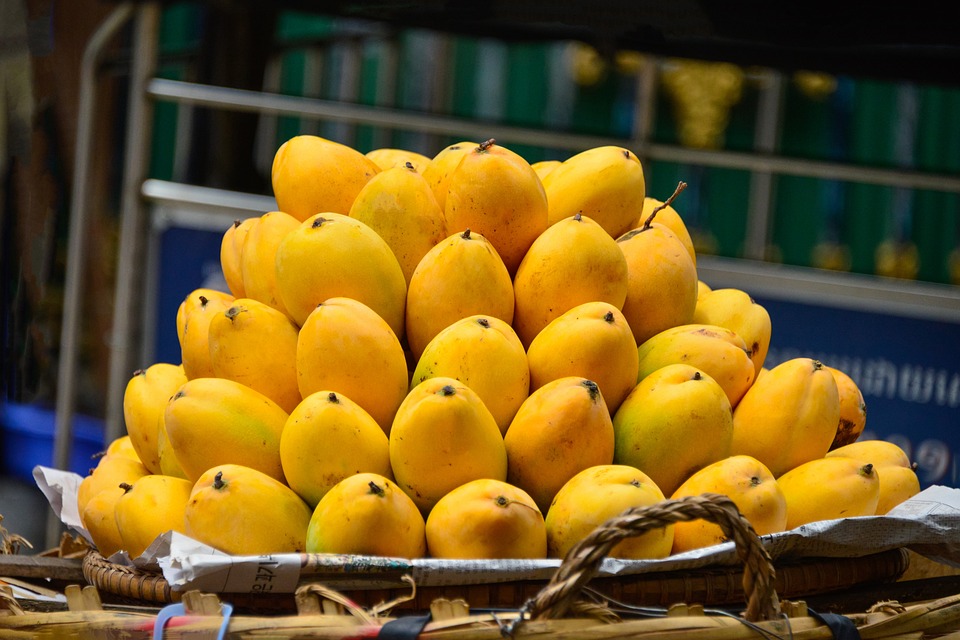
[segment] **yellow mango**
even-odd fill
[[[631,508],[651,506],[664,500],[664,494],[650,478],[637,469],[624,465],[599,465],[581,471],[567,482],[556,495],[545,517],[548,540],[548,557],[563,558],[579,542],[601,525]],[[673,544],[674,528],[672,524],[623,540],[615,545],[608,555],[615,558],[640,559],[660,559],[669,556]]]
[[[915,471],[915,464],[911,462],[907,453],[895,443],[877,439],[857,441],[828,451],[825,457],[835,457],[839,456],[853,458],[865,464],[870,463],[879,477],[880,495],[876,511],[877,515],[884,515],[895,506],[920,492],[921,489],[919,479]]]
[[[299,329],[286,314],[262,302],[249,298],[235,299],[227,310],[213,316],[208,327],[208,337],[211,363],[215,377],[233,380],[262,393],[275,402],[286,412],[292,411],[301,400],[297,378],[296,357]]]
[[[885,515],[892,509],[921,491],[920,481],[913,467],[889,466],[875,468],[880,483],[878,503],[875,511],[876,515]]]
[[[112,489],[125,482],[130,484],[139,478],[150,474],[149,470],[139,460],[135,460],[126,455],[108,454],[101,457],[94,468],[79,483],[77,493],[78,514],[82,514],[92,498],[105,489]]]
[[[168,436],[176,457],[188,479],[195,482],[205,471],[216,465],[232,463],[252,467],[280,481],[284,479],[279,453],[280,435],[288,415],[281,407],[261,393],[232,380],[217,378],[198,378],[185,383],[171,398],[165,409],[165,423]]]
[[[531,390],[536,390],[553,380],[569,376],[580,376],[594,381],[602,393],[609,411],[612,416],[636,384],[639,365],[637,346],[630,328],[621,311],[609,303],[597,301],[575,306],[550,322],[531,342],[527,351],[530,372]]]
[[[181,343],[181,352],[182,366],[187,379],[192,379],[206,377],[215,377],[210,357],[209,340],[209,327],[210,321],[215,315],[224,311],[232,304],[234,298],[206,298],[206,296],[198,296],[199,305],[186,312],[183,336]]]
[[[274,158],[271,171],[272,187],[279,209],[302,221],[320,212],[331,212],[347,215],[356,196],[365,184],[380,171],[376,163],[362,153],[346,145],[322,137],[310,135],[299,135],[288,140],[279,147]]]
[[[676,499],[710,493],[725,495],[731,499],[759,536],[785,531],[787,519],[786,497],[770,470],[754,457],[742,456],[728,456],[711,464],[694,473],[672,493],[671,499]],[[718,524],[701,519],[691,521],[675,523],[672,553],[675,554],[718,544],[728,540]]]
[[[115,516],[123,547],[131,558],[137,558],[152,544],[157,537],[169,531],[185,532],[185,508],[194,484],[185,479],[153,474],[141,478],[132,483],[125,483],[120,487],[125,491],[118,499],[115,506]]]
[[[630,225],[629,230],[642,228],[648,220],[654,221],[670,229],[677,237],[687,250],[695,266],[697,261],[696,252],[693,241],[688,229],[681,216],[672,205],[648,196],[644,200],[641,213]]]
[[[826,368],[832,373],[837,384],[840,401],[840,419],[831,449],[836,449],[856,442],[865,429],[866,417],[866,404],[861,391],[855,381],[846,373],[836,368],[827,366]]]
[[[559,160],[546,160],[537,162],[531,164],[531,166],[535,171],[542,181],[548,173],[559,166],[563,162]]]
[[[136,450],[129,435],[125,435],[114,439],[109,444],[105,452],[107,454],[113,454],[126,455],[138,461],[141,461],[139,455]]]
[[[475,147],[465,154],[449,178],[444,209],[448,231],[456,233],[469,229],[484,236],[496,249],[510,274],[514,274],[531,244],[547,227],[547,199],[539,178],[527,161],[513,151],[498,145],[491,139]]]
[[[585,150],[567,159],[545,176],[543,183],[549,207],[549,224],[553,224],[579,213],[596,221],[614,239],[628,230],[642,208],[646,192],[645,178],[640,161],[632,151],[618,146],[608,145]]]
[[[441,209],[445,210],[446,195],[450,177],[465,155],[478,146],[478,143],[469,141],[462,141],[449,145],[436,154],[423,169],[422,174],[430,186]]]
[[[858,459],[865,463],[871,463],[876,467],[897,466],[908,468],[912,468],[912,463],[907,453],[896,443],[879,439],[869,439],[867,440],[860,440],[829,451],[824,455],[828,457],[843,456]]]
[[[364,409],[388,434],[395,415],[408,390],[408,368],[405,354],[399,340],[385,320],[363,303],[353,299],[338,297],[328,299],[319,304],[305,320],[298,336],[296,363],[300,393],[304,398],[319,391],[332,391],[344,395]]]
[[[156,363],[144,369],[136,371],[125,387],[123,399],[123,408],[124,420],[131,443],[139,458],[151,473],[160,473],[160,464],[158,446],[159,432],[163,428],[165,407],[168,401],[187,380],[182,366],[166,363]]]
[[[123,543],[115,516],[115,507],[117,501],[126,491],[118,485],[103,489],[86,501],[84,509],[80,513],[81,523],[89,534],[96,549],[104,558],[108,558],[115,553],[123,548]]]
[[[382,172],[395,167],[404,167],[409,163],[415,171],[422,174],[426,166],[431,162],[431,158],[419,153],[409,150],[396,148],[384,147],[371,150],[365,154],[367,158],[373,161]]]
[[[185,510],[185,531],[190,537],[231,555],[258,555],[305,552],[307,531],[312,512],[309,506],[289,487],[275,478],[255,469],[235,464],[221,464],[211,468],[201,475],[195,483]]]
[[[698,297],[692,322],[721,326],[733,331],[743,339],[748,349],[757,375],[763,367],[769,348],[772,330],[772,324],[768,311],[744,291],[734,288],[724,288],[713,290]]]
[[[493,245],[480,234],[466,230],[449,236],[427,252],[412,274],[407,294],[405,313],[406,338],[414,360],[419,359],[426,345],[443,329],[461,319],[480,314],[490,316],[512,325],[515,305],[513,283],[505,265]]]
[[[510,325],[492,316],[474,315],[457,321],[441,331],[426,346],[413,373],[410,385],[411,389],[428,378],[439,377],[450,377],[462,382],[476,392],[494,417],[501,432],[505,433],[514,416],[530,393],[530,373],[526,351]]]
[[[329,391],[319,391],[308,396],[295,408],[286,421],[280,440],[280,457],[287,483],[295,491],[312,507],[316,506],[328,491],[345,478],[358,473],[368,472],[391,477],[388,437],[374,419],[357,404],[344,395]]]
[[[697,273],[695,264],[675,234],[665,226],[655,222],[650,225],[629,231],[617,239],[617,244],[625,257],[628,273],[626,294],[622,310],[634,334],[635,340],[640,344],[662,331],[692,322],[697,300]]]
[[[287,235],[298,228],[300,224],[297,218],[280,211],[272,211],[263,214],[248,228],[240,258],[242,278],[245,298],[257,300],[283,313],[288,314],[286,306],[278,290],[276,265],[276,257],[279,245]]]
[[[425,515],[443,495],[468,481],[481,478],[506,480],[507,458],[503,438],[493,416],[476,393],[459,381],[448,377],[429,378],[412,389],[399,408],[389,434],[390,461],[397,483],[413,500]]]
[[[207,304],[209,300],[220,299],[229,303],[233,301],[235,295],[215,289],[202,287],[194,290],[183,299],[178,308],[176,319],[178,338],[181,348],[183,345],[187,318],[196,308],[201,307]]]
[[[188,478],[176,457],[176,453],[170,442],[165,423],[158,433],[158,453],[160,464],[160,474],[180,478]]]
[[[684,363],[696,367],[714,379],[724,390],[732,407],[736,406],[754,381],[755,370],[744,341],[735,332],[719,326],[698,324],[686,324],[662,331],[639,345],[638,352],[640,360],[638,382],[657,369],[669,364]]]
[[[614,433],[610,414],[601,391],[595,382],[582,377],[570,376],[551,381],[534,391],[521,406],[504,437],[508,464],[507,481],[530,494],[540,509],[545,512],[556,494],[567,481],[579,472],[592,466],[612,464],[614,454]]]
[[[221,270],[230,292],[234,297],[246,297],[243,281],[241,258],[243,248],[247,233],[252,225],[259,221],[259,217],[249,217],[242,220],[238,219],[225,231],[221,240],[220,255]]]
[[[340,481],[325,494],[312,513],[307,532],[306,553],[356,554],[414,559],[426,556],[425,522],[423,516],[410,497],[405,493],[388,477],[374,473],[357,473]]]
[[[834,456],[814,459],[797,466],[777,478],[777,482],[784,494],[787,505],[787,516],[786,529],[790,530],[812,522],[842,518],[875,515],[879,500],[880,488],[879,476],[873,466],[852,458],[841,456]]]
[[[386,169],[369,181],[357,196],[349,212],[350,216],[366,224],[385,240],[395,255],[402,269],[406,283],[410,282],[413,272],[425,254],[447,236],[444,214],[426,180],[409,164]]]
[[[711,286],[702,280],[698,280],[697,287],[697,297],[698,299],[705,294],[713,290]]]
[[[276,268],[278,290],[291,317],[300,327],[317,305],[330,298],[337,297],[352,298],[368,306],[385,320],[399,339],[403,337],[406,293],[406,281],[401,267],[390,246],[370,226],[348,216],[334,213],[322,213],[310,217],[284,238],[277,251]]]
[[[649,476],[666,495],[670,494],[695,472],[712,463],[729,456],[733,437],[733,418],[730,403],[722,387],[706,373],[690,365],[678,363],[664,366],[644,377],[629,394],[613,418],[615,441],[614,463],[636,467]]]
[[[732,453],[750,455],[767,465],[777,478],[801,464],[825,456],[833,439],[839,419],[839,398],[834,378],[819,361],[808,358],[795,358],[786,361],[771,369],[746,392],[734,411],[734,428]]]
[[[614,240],[593,219],[577,214],[571,217],[558,221],[537,237],[524,256],[514,278],[515,307],[513,324],[523,344],[528,347],[539,332],[553,320],[569,310],[583,303],[597,301],[607,302],[618,309],[623,308],[628,286],[628,272],[627,261]]]
[[[437,558],[472,559],[542,559],[546,557],[546,530],[542,513],[529,495],[521,489],[499,480],[489,479],[476,479],[455,488],[441,498],[431,511],[426,521],[425,531],[429,556]]]

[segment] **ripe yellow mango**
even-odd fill
[[[733,416],[729,401],[722,387],[706,373],[690,365],[678,363],[664,366],[644,377],[631,392],[614,416],[615,451],[614,463],[635,467],[649,476],[666,495],[673,493],[687,478],[707,465],[729,456],[733,437]]]
[[[735,288],[723,288],[713,290],[698,297],[692,321],[696,323],[717,325],[732,330],[744,340],[757,374],[763,367],[769,348],[772,330],[772,325],[769,313],[746,292]]]
[[[369,181],[357,196],[349,212],[350,216],[366,224],[385,240],[392,250],[400,265],[407,283],[424,255],[447,236],[446,224],[443,212],[425,178],[417,172],[413,164],[409,164],[386,169]]]
[[[142,477],[131,484],[124,483],[121,487],[124,491],[115,504],[115,518],[124,548],[131,558],[137,558],[152,544],[157,537],[169,531],[185,532],[185,508],[194,484],[184,478],[177,478],[156,474]]]
[[[714,325],[686,324],[662,331],[639,345],[638,352],[640,360],[638,382],[657,369],[669,364],[686,363],[699,369],[715,380],[724,390],[732,407],[736,406],[754,382],[755,370],[744,341],[734,331]]]
[[[548,540],[548,557],[563,558],[579,542],[601,525],[631,508],[650,506],[664,500],[664,494],[650,478],[637,469],[624,465],[599,465],[581,471],[567,482],[556,495],[545,517]],[[672,523],[662,528],[646,532],[638,536],[621,540],[609,553],[609,557],[634,559],[659,559],[669,556],[673,543],[674,527]]]
[[[530,371],[527,355],[517,335],[509,324],[493,316],[475,315],[457,321],[441,331],[426,346],[413,373],[410,385],[411,389],[428,378],[449,377],[460,381],[475,391],[496,420],[501,433],[505,433],[518,410],[530,393]]]
[[[291,317],[300,327],[317,305],[330,298],[345,297],[354,299],[368,306],[385,320],[399,339],[404,335],[406,284],[402,269],[390,246],[369,226],[346,215],[322,212],[311,217],[284,238],[276,253],[277,288]]]
[[[689,253],[695,266],[697,259],[694,243],[688,229],[681,216],[673,206],[657,199],[648,196],[644,198],[643,208],[638,218],[631,223],[629,230],[642,228],[648,219],[654,216],[652,220],[670,229],[677,237]]]
[[[767,465],[776,478],[804,463],[825,456],[833,439],[839,419],[839,398],[834,378],[819,361],[808,358],[795,358],[786,361],[767,371],[745,394],[734,410],[734,428],[732,453],[750,455]]]
[[[158,445],[160,432],[164,427],[164,414],[167,402],[187,380],[182,366],[168,363],[156,363],[144,369],[136,371],[126,385],[123,398],[123,408],[124,420],[131,444],[138,457],[152,474],[161,472]]]
[[[614,239],[628,230],[642,208],[646,192],[645,178],[640,161],[632,151],[621,147],[609,145],[585,150],[567,159],[547,174],[543,181],[549,207],[549,224],[553,224],[579,213],[594,220]]]
[[[412,500],[390,478],[374,473],[357,473],[340,481],[324,495],[312,513],[307,532],[306,553],[357,554],[414,559],[426,556],[425,520]]]
[[[515,307],[513,324],[523,344],[528,347],[539,332],[553,320],[572,308],[584,303],[596,301],[606,302],[619,309],[623,307],[628,288],[628,267],[626,259],[617,244],[598,223],[587,217],[577,214],[553,224],[533,242],[516,271],[514,279]]]
[[[530,494],[540,509],[545,512],[556,494],[567,481],[579,472],[592,466],[612,464],[614,455],[614,433],[610,414],[598,385],[593,381],[582,377],[570,376],[551,381],[534,391],[521,406],[504,437],[508,462],[507,481]]]
[[[759,536],[785,531],[787,519],[787,505],[785,495],[769,469],[755,458],[740,455],[728,457],[717,461],[694,473],[672,493],[671,499],[714,493],[724,495],[730,498]],[[676,554],[725,542],[727,538],[718,524],[701,519],[675,523],[672,553]]]
[[[259,217],[249,217],[242,220],[238,219],[225,231],[221,240],[220,255],[221,269],[229,291],[235,297],[245,297],[242,272],[241,257],[246,235],[252,225],[259,221]]]
[[[149,470],[139,461],[124,455],[108,454],[101,457],[94,468],[79,483],[77,493],[77,500],[78,514],[83,514],[90,500],[102,491],[107,489],[111,490],[124,482],[131,483],[139,478],[150,474]]]
[[[194,486],[185,510],[185,531],[190,537],[231,555],[261,555],[281,553],[299,553],[305,551],[307,530],[312,513],[311,509],[295,492],[282,482],[255,469],[235,464],[223,464],[212,467],[198,478]]]
[[[885,515],[892,509],[921,491],[920,481],[913,467],[886,466],[875,469],[880,482],[878,503],[875,511],[876,515]]]
[[[296,356],[299,329],[286,314],[267,304],[250,298],[235,299],[228,309],[211,317],[208,329],[208,338],[211,363],[215,377],[233,380],[262,393],[275,402],[286,412],[292,411],[301,400],[297,379]]]
[[[841,456],[850,457],[860,460],[864,463],[870,463],[877,467],[898,466],[906,468],[912,467],[912,463],[907,453],[896,443],[879,439],[869,439],[859,441],[828,451],[824,456],[829,457]]]
[[[345,478],[358,473],[368,472],[391,477],[388,440],[383,430],[369,414],[346,396],[330,391],[319,391],[308,396],[295,408],[286,421],[280,440],[280,457],[287,483],[295,491],[312,507],[316,506],[328,491]]]
[[[284,479],[279,453],[280,435],[288,415],[281,407],[261,393],[232,380],[217,378],[198,378],[184,383],[169,401],[165,410],[165,423],[169,440],[176,457],[188,479],[195,482],[205,471],[216,465],[232,463],[252,467],[280,481]]]
[[[133,445],[131,437],[128,434],[117,438],[110,442],[105,452],[107,454],[114,454],[125,455],[139,461],[140,459]]]
[[[866,404],[861,391],[855,381],[846,373],[836,368],[827,366],[826,368],[832,373],[837,384],[840,401],[840,419],[831,449],[836,449],[856,442],[865,429],[866,417]]]
[[[278,290],[276,265],[276,255],[280,244],[287,235],[298,228],[300,224],[299,219],[280,211],[273,211],[262,214],[250,227],[245,237],[240,259],[244,296],[261,302],[288,315],[286,306]]]
[[[469,141],[462,141],[449,145],[436,154],[423,169],[422,174],[430,186],[441,209],[445,210],[446,195],[450,177],[465,155],[478,146],[478,143]]]
[[[529,495],[521,489],[499,480],[489,479],[477,479],[456,487],[438,501],[427,518],[425,530],[429,556],[437,558],[475,559],[542,559],[546,557],[546,530],[542,513]]]
[[[551,321],[531,342],[527,352],[532,390],[536,390],[553,380],[569,376],[580,376],[594,381],[599,387],[611,416],[615,413],[625,398],[636,385],[639,366],[637,346],[630,328],[621,311],[609,303],[597,301],[578,305]]]
[[[412,389],[399,408],[389,434],[390,461],[397,483],[413,500],[425,515],[443,495],[468,481],[483,478],[506,480],[507,458],[503,438],[493,416],[476,393],[459,381],[448,377],[427,378]]]
[[[113,487],[108,487],[100,491],[86,502],[84,509],[80,513],[81,523],[89,534],[96,549],[104,558],[108,558],[115,553],[123,548],[123,543],[115,516],[115,508],[117,500],[126,492],[118,485]]]
[[[176,453],[170,442],[165,423],[158,433],[158,453],[160,464],[160,474],[168,476],[183,478],[188,478],[176,457]]]
[[[547,199],[539,177],[526,160],[511,150],[495,144],[491,139],[475,147],[465,154],[449,178],[444,208],[448,231],[456,233],[469,229],[486,237],[496,249],[510,273],[514,274],[531,244],[547,227]]]
[[[870,463],[865,464],[853,458],[838,456],[830,456],[808,461],[779,476],[777,482],[784,494],[787,504],[787,516],[786,529],[789,530],[811,522],[842,518],[875,515],[880,493],[879,475]]]
[[[466,230],[449,236],[427,252],[412,274],[407,294],[405,313],[406,338],[414,360],[418,360],[427,344],[443,329],[461,319],[478,314],[490,316],[512,325],[515,305],[513,283],[505,265],[493,245],[480,234]]]
[[[650,225],[631,230],[618,238],[617,243],[626,260],[628,275],[626,294],[622,309],[639,345],[660,332],[670,328],[691,323],[697,302],[697,273],[695,264],[676,235],[665,226],[655,222]]]
[[[405,166],[409,163],[415,171],[422,174],[426,166],[431,162],[431,158],[417,152],[405,149],[386,147],[370,150],[365,155],[377,165],[381,172],[385,171],[391,168]]]
[[[356,196],[365,184],[380,171],[376,163],[360,152],[346,145],[322,137],[310,135],[299,135],[288,140],[280,146],[275,155],[271,171],[272,187],[279,209],[302,221],[320,212],[332,212],[347,215]]]
[[[895,443],[877,439],[861,440],[830,450],[825,457],[845,456],[856,459],[865,464],[870,463],[879,477],[880,491],[876,514],[883,515],[897,505],[920,492],[921,489],[919,479],[915,471],[915,464],[911,462],[906,452]]]
[[[209,300],[221,299],[227,302],[232,302],[234,298],[233,294],[210,288],[202,287],[194,290],[186,296],[179,306],[176,317],[176,322],[179,344],[183,346],[185,328],[187,316],[191,314],[194,309],[206,305]]]
[[[399,340],[385,320],[362,302],[349,298],[338,297],[328,299],[318,305],[306,319],[298,335],[296,362],[299,389],[303,398],[319,391],[332,391],[345,396],[363,408],[380,426],[384,433],[388,433],[394,417],[408,390],[408,368],[405,354]]]
[[[183,336],[181,342],[181,357],[183,370],[188,379],[207,377],[216,377],[210,360],[209,337],[209,327],[210,321],[215,315],[224,311],[231,305],[233,300],[232,296],[228,299],[219,297],[211,298],[204,296],[198,296],[198,305],[192,309],[188,309],[185,313]]]
[[[563,162],[559,160],[546,160],[533,163],[531,166],[535,171],[542,181],[548,173],[559,166]]]

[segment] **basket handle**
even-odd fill
[[[700,495],[668,500],[649,506],[632,508],[600,525],[568,552],[551,580],[526,606],[531,618],[551,619],[563,617],[588,581],[595,576],[602,561],[619,541],[674,523],[703,519],[719,525],[728,539],[733,541],[739,558],[744,564],[743,585],[747,606],[743,616],[750,621],[768,620],[780,617],[780,607],[774,584],[775,572],[770,556],[751,525],[729,497],[720,494],[707,493]]]

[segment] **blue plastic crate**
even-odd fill
[[[15,476],[33,482],[32,469],[37,465],[53,467],[55,432],[55,413],[53,409],[31,404],[3,403],[0,407],[0,417],[2,465],[4,475]],[[85,476],[95,464],[94,456],[105,449],[104,440],[104,424],[102,420],[75,413],[73,421],[73,435],[68,469]]]

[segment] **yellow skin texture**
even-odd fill
[[[270,398],[289,414],[301,400],[297,379],[296,356],[299,329],[286,314],[262,302],[247,297],[235,300],[227,309],[211,318],[208,329],[208,338],[211,363],[215,377],[230,379],[256,390]]]
[[[184,521],[186,505],[193,487],[192,483],[185,479],[153,474],[136,480],[118,499],[115,505],[115,518],[124,548],[132,559],[139,557],[158,536],[170,530],[184,533],[185,529]]]
[[[115,516],[115,506],[118,499],[124,494],[124,490],[118,486],[105,488],[89,499],[80,515],[81,523],[88,532],[96,548],[103,557],[108,558],[123,547],[123,542],[117,524]]]
[[[713,493],[728,496],[750,523],[759,536],[786,530],[787,508],[785,495],[769,469],[757,460],[749,456],[730,456],[705,467],[692,475],[672,493],[671,499]],[[719,525],[700,519],[675,523],[673,554],[723,543],[727,539]]]
[[[279,147],[275,155],[272,167],[272,185],[279,209],[302,221],[320,212],[348,213],[356,196],[365,184],[381,170],[375,162],[351,147],[318,136],[300,135],[292,138]]]
[[[668,364],[683,363],[696,367],[717,381],[726,393],[731,406],[735,407],[754,382],[755,371],[744,342],[736,333],[725,328],[713,325],[687,324],[662,331],[639,345],[638,352],[640,361],[638,382],[657,369]]]
[[[288,315],[287,308],[279,293],[275,266],[278,247],[286,236],[299,227],[300,222],[291,215],[278,211],[264,213],[249,229],[246,235],[240,259],[245,298],[258,300]]]
[[[430,186],[441,209],[445,209],[447,189],[450,177],[464,156],[479,145],[471,141],[460,141],[446,147],[436,154],[422,170],[422,174]]]
[[[708,284],[702,281],[698,281],[697,288],[697,295],[698,299],[705,294],[713,290]]]
[[[556,379],[568,376],[580,376],[597,382],[611,416],[615,413],[625,398],[636,385],[639,366],[637,346],[630,328],[621,311],[609,303],[597,301],[578,305],[553,320],[532,340],[527,351],[531,382],[531,390],[535,390]]]
[[[840,420],[834,440],[830,449],[836,449],[856,442],[864,430],[866,421],[866,404],[861,391],[855,381],[846,373],[838,369],[827,366],[826,368],[833,374],[838,387],[838,391],[840,398]]]
[[[517,411],[530,393],[530,372],[527,355],[518,337],[510,325],[492,316],[474,315],[457,321],[441,331],[430,341],[420,357],[411,379],[411,389],[426,379],[440,376],[454,378],[471,388],[480,397],[495,419],[501,432],[505,434]]]
[[[184,330],[181,342],[181,351],[182,367],[187,378],[191,379],[215,376],[210,358],[209,339],[209,328],[210,320],[216,315],[228,309],[233,302],[233,298],[227,299],[219,298],[209,298],[185,312]]]
[[[523,344],[528,347],[538,333],[553,320],[572,308],[587,302],[604,301],[621,310],[628,292],[628,268],[626,259],[615,241],[593,220],[584,216],[574,216],[559,221],[551,226],[535,240],[521,262],[514,279],[515,307],[513,324]]]
[[[391,168],[405,166],[408,162],[412,164],[415,171],[422,174],[425,167],[431,162],[431,158],[419,153],[409,150],[394,148],[378,148],[364,154],[377,165],[381,172],[385,171]]]
[[[539,178],[527,161],[514,152],[495,144],[488,146],[484,143],[475,147],[465,154],[449,178],[444,208],[448,231],[456,233],[469,229],[486,237],[497,250],[509,273],[514,274],[531,244],[547,227],[547,199]]]
[[[443,212],[427,182],[411,165],[386,169],[376,176],[360,191],[349,212],[350,216],[367,224],[383,238],[391,248],[401,267],[407,284],[423,256],[433,247],[448,236]]]
[[[374,473],[358,473],[342,480],[324,495],[314,510],[310,520],[307,534],[306,551],[312,553],[357,554],[414,559],[426,556],[425,522],[423,516],[410,498],[390,478]]]
[[[875,469],[880,482],[880,493],[876,510],[876,515],[885,515],[896,506],[919,493],[921,489],[919,478],[912,468],[896,466],[883,466]]]
[[[203,305],[204,303],[201,296],[209,300],[216,299],[221,299],[228,302],[232,302],[234,298],[233,294],[210,288],[197,288],[187,295],[178,307],[176,321],[179,343],[183,345],[184,334],[187,316],[192,313],[194,309]]]
[[[170,400],[166,407],[165,422],[168,436],[176,457],[188,479],[195,481],[211,466],[230,463],[252,467],[279,480],[284,480],[279,453],[280,436],[288,415],[281,407],[264,395],[235,381],[219,378],[198,378],[185,383]]]
[[[562,162],[558,160],[547,160],[533,163],[531,166],[535,171],[542,181],[551,171],[559,166]]]
[[[284,239],[277,252],[275,265],[279,292],[292,318],[300,327],[316,306],[329,298],[338,297],[352,298],[368,306],[385,320],[399,339],[404,335],[406,284],[402,269],[389,245],[369,226],[346,215],[331,213],[321,213],[310,217]]]
[[[114,439],[108,446],[106,450],[106,454],[113,454],[126,455],[134,460],[141,461],[133,445],[131,437],[128,434]]]
[[[545,176],[543,182],[549,207],[549,224],[553,224],[579,213],[596,221],[614,239],[629,229],[642,209],[646,188],[642,166],[636,155],[627,149],[615,146],[599,146],[579,153],[569,158]]]
[[[165,407],[169,399],[188,380],[181,366],[168,363],[156,363],[143,370],[137,370],[126,385],[123,398],[123,411],[125,424],[131,443],[139,458],[151,473],[160,473],[159,447],[159,432],[163,427]]]
[[[364,409],[380,426],[383,431],[388,434],[395,415],[408,390],[408,367],[402,346],[388,324],[369,307],[356,300],[338,297],[329,299],[318,305],[305,321],[299,333],[296,360],[300,393],[304,398],[319,391],[332,391],[344,395]]]
[[[870,440],[860,440],[829,451],[825,457],[847,456],[865,463],[872,463],[880,481],[880,496],[876,512],[878,516],[886,514],[890,509],[921,491],[919,479],[906,452],[895,443],[882,440],[874,439]]]
[[[426,345],[442,330],[460,319],[479,314],[491,316],[512,325],[515,305],[513,283],[505,265],[493,245],[479,233],[463,231],[450,235],[427,252],[412,274],[407,294],[405,314],[407,342],[414,358],[419,359]]]
[[[280,447],[281,461],[288,486],[295,490],[311,507],[315,507],[328,492],[343,479],[356,473],[369,472],[392,477],[389,460],[389,446],[387,436],[374,419],[358,405],[345,396],[329,391],[320,391],[308,396],[290,415],[281,434]]]
[[[729,455],[733,436],[733,418],[729,401],[721,386],[706,373],[692,366],[678,363],[660,368],[644,378],[629,395],[613,418],[616,447],[614,459],[616,463],[636,467],[648,475],[667,496],[696,471]]]
[[[579,472],[593,466],[613,463],[614,435],[612,422],[601,392],[595,383],[582,377],[570,376],[551,381],[533,392],[520,408],[504,437],[508,463],[507,481],[529,493],[542,512],[546,512],[555,495],[567,481]]]
[[[694,323],[718,325],[732,330],[743,339],[749,351],[757,374],[762,370],[771,339],[772,326],[769,314],[763,306],[757,303],[744,291],[732,288],[713,290],[698,297],[693,318]]]
[[[306,547],[306,535],[312,512],[309,506],[287,485],[257,470],[234,464],[224,464],[211,467],[195,483],[185,510],[185,533],[197,540],[231,555],[255,555],[304,552]]]
[[[77,497],[79,514],[83,513],[89,501],[101,491],[117,487],[124,482],[132,484],[138,478],[149,475],[149,471],[141,462],[124,455],[108,454],[101,458],[89,474],[82,479],[78,487]]]
[[[748,390],[734,410],[734,429],[732,453],[750,455],[764,463],[776,477],[808,461],[824,457],[834,437],[839,419],[839,397],[833,376],[817,361],[807,358],[795,358],[786,361],[769,370]]]
[[[910,459],[906,452],[895,443],[878,439],[861,440],[827,452],[826,457],[844,456],[858,459],[865,463],[871,463],[876,467],[897,466],[908,468],[912,466]]]
[[[455,488],[439,500],[427,518],[425,531],[430,556],[438,558],[479,559],[542,559],[546,557],[546,530],[543,516],[531,497],[521,489],[502,481],[490,479],[477,479]]]
[[[160,473],[163,475],[182,478],[188,478],[176,457],[176,453],[170,443],[165,423],[158,433],[158,452],[160,463]]]
[[[637,469],[624,465],[600,465],[583,470],[568,481],[555,497],[545,518],[548,538],[548,557],[563,558],[573,546],[606,521],[621,514],[629,508],[649,506],[665,500],[663,493],[650,478]],[[609,557],[635,559],[660,559],[668,556],[672,548],[674,524],[620,541],[609,553]]]
[[[452,377],[429,378],[411,390],[398,410],[389,435],[391,464],[397,484],[411,497],[425,515],[443,495],[468,481],[483,478],[506,480],[507,457],[502,435],[492,415],[475,392]]]
[[[642,212],[629,228],[634,229],[642,227],[658,207],[664,206],[659,209],[652,220],[670,229],[677,237],[689,253],[694,265],[696,265],[696,251],[689,231],[676,209],[670,205],[663,206],[663,202],[647,195],[644,199]]]
[[[625,257],[628,269],[628,284],[622,310],[630,325],[638,345],[669,328],[691,323],[697,302],[697,273],[695,264],[675,234],[660,223],[654,222],[650,227],[635,229],[618,238],[617,243]]]
[[[880,495],[880,483],[877,471],[867,464],[853,458],[834,456],[811,460],[796,467],[776,479],[785,496],[787,504],[787,531],[811,522],[833,519],[875,515]]]
[[[220,256],[221,269],[230,292],[235,297],[246,297],[243,281],[241,257],[246,236],[251,226],[259,221],[259,217],[249,217],[241,220],[236,220],[234,224],[230,225],[224,233],[221,241]]]

